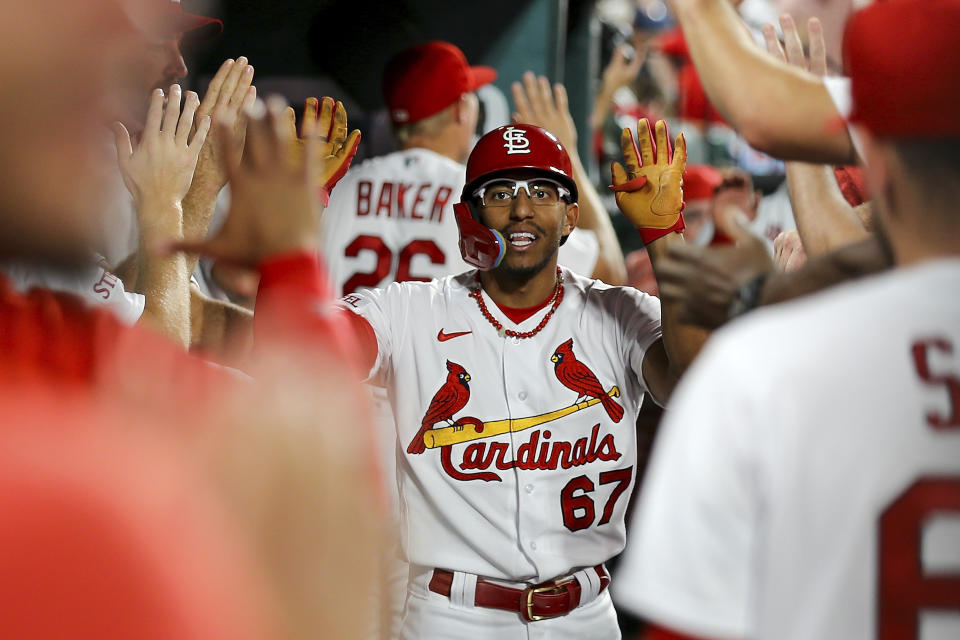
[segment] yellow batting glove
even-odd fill
[[[341,102],[325,97],[321,100],[311,97],[306,100],[300,138],[296,138],[296,129],[295,116],[292,109],[288,109],[285,126],[292,129],[297,143],[293,148],[294,158],[302,158],[307,148],[307,140],[310,140],[311,162],[314,172],[313,178],[324,206],[328,204],[329,194],[348,169],[357,151],[361,136],[358,130],[348,133],[346,109]]]
[[[682,231],[684,227],[682,212],[684,204],[683,200],[682,179],[686,164],[686,145],[682,133],[676,137],[675,148],[671,150],[666,122],[660,120],[655,124],[656,144],[646,119],[638,121],[636,142],[631,130],[627,127],[622,131],[621,142],[624,164],[615,162],[612,166],[613,189],[618,206],[625,216],[637,227],[643,241],[647,244],[669,233]]]

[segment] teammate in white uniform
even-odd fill
[[[40,288],[76,294],[90,307],[107,307],[126,325],[135,325],[140,319],[145,307],[145,297],[141,294],[125,290],[123,282],[105,267],[100,265],[105,261],[101,256],[95,256],[88,265],[66,269],[29,265],[22,263],[7,263],[0,267],[11,283],[18,291],[25,292],[35,288]]]
[[[370,376],[388,388],[396,419],[404,545],[412,570],[401,634],[403,638],[617,638],[619,633],[603,562],[619,552],[625,540],[624,513],[637,473],[635,420],[646,392],[663,402],[675,383],[674,368],[685,364],[668,358],[685,332],[667,318],[662,341],[659,300],[630,288],[612,287],[557,267],[558,245],[577,223],[577,191],[567,153],[553,135],[531,124],[497,128],[479,141],[467,164],[467,183],[456,209],[463,258],[480,269],[428,283],[395,283],[384,289],[353,292],[342,300],[374,354]],[[677,219],[681,202],[678,180],[672,184]],[[671,229],[661,233],[665,244],[683,238]]]
[[[960,3],[956,0],[893,0],[870,6],[853,16],[845,35],[846,62],[851,72],[854,109],[850,119],[861,133],[867,177],[897,264],[894,271],[802,301],[760,312],[717,335],[678,390],[656,446],[617,586],[618,601],[668,629],[705,638],[891,640],[942,640],[960,638],[960,299],[960,227],[956,205],[960,192],[960,126],[953,109],[960,92],[960,53],[954,40],[960,27]]]
[[[468,269],[456,250],[458,236],[452,208],[464,183],[464,161],[470,151],[480,111],[474,90],[495,80],[496,73],[491,67],[469,66],[462,52],[452,44],[434,41],[403,51],[392,59],[384,72],[383,91],[401,150],[384,156],[370,159],[350,169],[331,198],[322,225],[323,246],[335,290],[343,294],[405,280],[428,280]]]

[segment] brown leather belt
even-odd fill
[[[475,593],[475,606],[500,609],[519,612],[524,621],[534,621],[566,615],[580,604],[581,590],[579,582],[574,578],[558,582],[549,582],[530,586],[523,589],[504,586],[478,578]],[[435,568],[428,588],[435,593],[449,597],[454,576],[453,572]],[[600,580],[600,593],[609,585],[611,579],[601,564],[593,568]]]

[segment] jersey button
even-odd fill
[[[530,546],[530,547],[532,550],[536,550],[537,549],[537,545],[535,541],[531,541]]]
[[[528,394],[524,391],[520,391],[518,394],[518,398],[522,401],[526,400]]]
[[[527,493],[529,494],[533,493],[535,487],[531,484],[526,484],[524,488]]]

